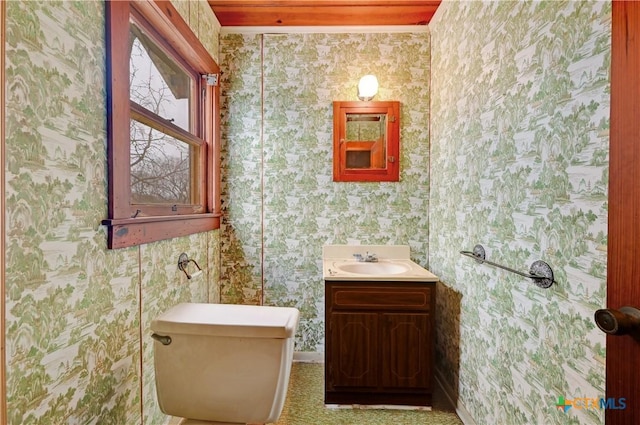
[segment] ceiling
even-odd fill
[[[222,27],[235,26],[319,26],[424,25],[428,24],[442,0],[317,0],[313,1],[301,0],[207,0],[211,7]]]

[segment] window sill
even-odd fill
[[[108,249],[115,249],[135,246],[166,239],[170,239],[213,230],[220,227],[220,214],[214,213],[198,214],[172,216],[160,216],[103,220],[102,224],[108,226]]]

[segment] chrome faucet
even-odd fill
[[[353,255],[358,262],[377,262],[378,260],[377,256],[373,253],[369,253],[368,250],[364,256],[363,255],[358,253],[354,254]]]

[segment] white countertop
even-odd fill
[[[405,245],[324,245],[323,250],[323,280],[382,281],[395,281],[404,282],[408,281],[423,282],[438,282],[438,277],[411,260],[409,246]],[[369,263],[356,260],[353,254],[359,254],[364,257],[367,253],[375,255],[379,261]],[[383,270],[379,273],[375,271],[369,272],[352,272],[345,270],[350,268],[365,269],[370,267]],[[388,274],[385,270],[390,270]]]

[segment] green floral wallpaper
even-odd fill
[[[610,22],[610,3],[597,1],[443,2],[426,33],[224,34],[204,0],[172,2],[222,67],[223,223],[221,230],[129,249],[107,251],[105,230],[98,224],[106,215],[106,174],[104,8],[102,1],[7,2],[6,72],[6,293],[8,424],[159,424],[165,421],[156,404],[149,323],[159,312],[180,301],[200,301],[297,306],[303,314],[296,343],[297,351],[323,351],[323,283],[321,277],[321,247],[325,244],[410,244],[414,260],[441,276],[437,304],[437,366],[439,378],[457,395],[459,404],[477,424],[602,424],[602,412],[576,409],[565,413],[555,407],[557,397],[601,397],[604,392],[605,337],[592,324],[593,311],[605,305]],[[366,73],[376,73],[381,87],[376,99],[401,101],[401,181],[397,183],[332,183],[332,101],[356,99],[357,80]],[[524,278],[476,263],[458,253],[482,242],[490,259],[525,270],[533,260],[543,259],[553,266],[558,284],[541,291]],[[190,282],[176,267],[179,252],[188,252],[207,272]]]
[[[429,250],[429,268],[442,279],[438,295],[437,365],[440,377],[457,393],[459,403],[478,424],[603,424],[603,413],[597,409],[571,409],[566,413],[555,407],[558,398],[604,397],[605,337],[593,324],[593,312],[605,305],[606,274],[610,32],[610,2],[599,1],[445,1],[430,24],[432,43],[431,179]],[[525,271],[534,260],[541,259],[553,266],[557,283],[549,290],[538,289],[528,279],[475,262],[459,254],[459,250],[471,250],[476,243],[483,244],[491,260]]]
[[[103,1],[11,1],[6,3],[6,165],[6,230],[5,239],[7,421],[8,425],[37,424],[161,424],[166,420],[156,405],[149,323],[159,312],[181,301],[219,301],[219,232],[211,232],[129,249],[106,250],[106,233],[100,222],[107,214],[104,7]],[[198,20],[190,24],[217,58],[217,21],[204,1],[187,3]],[[207,271],[201,278],[190,281],[176,268],[179,253],[186,252]]]
[[[409,244],[416,261],[426,266],[428,241],[429,135],[429,62],[430,42],[428,32],[415,33],[261,34],[222,34],[221,39],[222,92],[223,194],[225,216],[221,234],[221,289],[223,302],[296,306],[302,313],[296,344],[297,351],[324,351],[324,288],[321,269],[322,246],[326,244]],[[397,100],[401,102],[401,174],[399,183],[333,183],[332,178],[332,102],[336,100],[357,100],[357,84],[361,75],[376,73],[381,86],[376,100]]]

